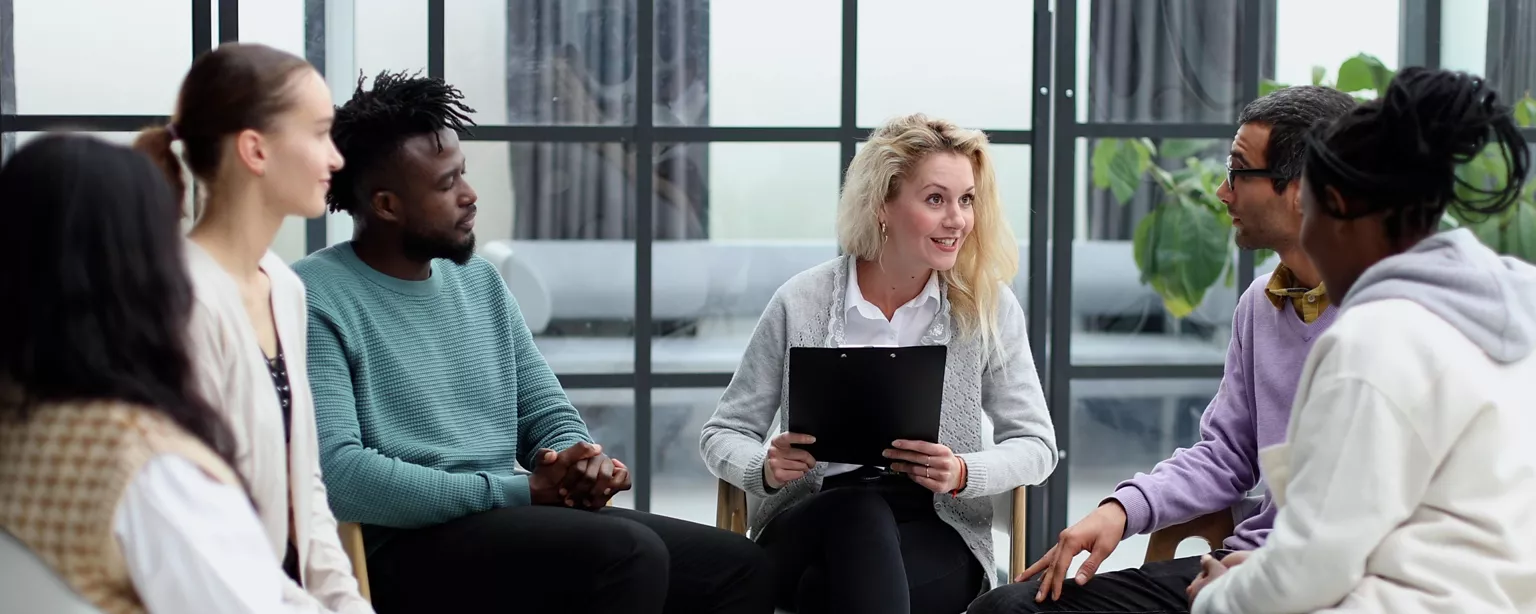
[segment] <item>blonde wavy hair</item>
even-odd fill
[[[852,161],[842,189],[837,216],[837,234],[842,251],[865,260],[877,260],[883,245],[879,219],[882,208],[899,193],[901,183],[924,158],[937,153],[955,153],[966,157],[971,163],[976,182],[972,206],[975,224],[959,250],[954,268],[938,273],[948,288],[948,296],[957,327],[963,335],[979,335],[986,354],[998,349],[997,309],[1001,296],[1019,270],[1017,241],[1002,210],[987,136],[981,131],[961,128],[951,122],[917,113],[893,119],[876,129]]]

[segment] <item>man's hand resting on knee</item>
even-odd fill
[[[1078,523],[1064,530],[1060,535],[1059,541],[1038,561],[1019,574],[1015,581],[1022,582],[1044,572],[1034,601],[1043,602],[1048,593],[1053,601],[1060,598],[1063,583],[1073,558],[1079,553],[1085,551],[1091,552],[1080,567],[1076,579],[1077,585],[1085,584],[1092,578],[1099,566],[1115,549],[1121,540],[1125,529],[1127,518],[1124,508],[1116,501],[1107,501]]]
[[[582,442],[558,453],[542,448],[537,455],[537,464],[529,481],[532,501],[537,505],[560,505],[590,509],[602,509],[613,495],[632,486],[628,468],[622,463],[603,454],[599,445]]]

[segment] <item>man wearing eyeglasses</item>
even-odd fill
[[[1263,544],[1272,526],[1276,510],[1267,489],[1254,504],[1246,496],[1264,481],[1258,457],[1259,449],[1284,441],[1292,402],[1310,345],[1331,323],[1336,312],[1314,266],[1298,246],[1301,220],[1300,180],[1305,150],[1303,135],[1312,125],[1341,117],[1357,106],[1353,98],[1332,88],[1301,86],[1280,90],[1252,102],[1242,111],[1228,160],[1227,180],[1217,192],[1232,217],[1236,243],[1242,250],[1272,249],[1281,260],[1273,274],[1258,277],[1238,301],[1220,389],[1201,417],[1201,441],[1122,483],[1089,515],[1061,533],[1058,543],[1010,584],[990,591],[970,605],[972,614],[1009,614],[1027,612],[1189,612],[1188,588],[1201,573],[1202,557],[1184,557],[1096,575],[1098,568],[1122,540],[1219,512],[1232,512],[1236,530],[1212,556],[1211,565],[1236,565],[1252,550]],[[1068,575],[1073,558],[1086,551],[1088,555],[1073,577]]]

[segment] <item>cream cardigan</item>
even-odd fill
[[[287,366],[291,393],[291,441],[285,447],[281,408],[268,367],[234,278],[207,252],[191,240],[184,240],[187,266],[194,288],[195,299],[190,324],[190,339],[199,393],[226,417],[238,443],[236,468],[248,482],[271,548],[279,561],[284,557],[289,530],[289,496],[291,492],[294,542],[299,555],[299,568],[309,595],[289,595],[290,600],[317,599],[326,609],[347,613],[366,613],[374,610],[361,596],[349,562],[341,546],[321,476],[313,405],[307,370],[306,292],[299,277],[277,256],[269,251],[259,263],[270,279],[272,309],[278,337]]]

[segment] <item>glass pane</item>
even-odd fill
[[[15,58],[16,113],[27,114],[124,114],[167,115],[172,111],[179,83],[191,61],[191,5],[184,0],[143,0],[132,2],[113,0],[15,0],[12,27]]]
[[[838,199],[840,146],[836,143],[690,143],[656,145],[655,214],[655,243],[653,249],[653,369],[657,372],[734,372],[755,323],[775,290],[793,275],[837,255],[833,224]]]
[[[365,2],[327,2],[324,8],[324,32],[319,43],[324,50],[311,49],[325,69],[334,102],[340,106],[351,99],[358,84],[358,76],[366,76],[365,87],[371,88],[375,76],[386,71],[425,74],[428,61],[427,36],[427,4],[414,0],[369,0]],[[326,220],[326,245],[349,240],[353,232],[353,221],[348,215],[327,215]],[[474,164],[473,157],[466,149],[470,164]],[[475,118],[483,121],[482,113]]]
[[[634,390],[625,388],[608,389],[566,389],[567,397],[577,409],[595,442],[601,445],[605,454],[623,462],[634,471],[636,449],[634,433]],[[611,500],[613,506],[633,509],[635,500],[633,489],[616,494]],[[656,498],[653,494],[653,507]]]
[[[841,83],[841,4],[824,0],[781,0],[772,3],[694,0],[657,0],[655,19],[655,125],[780,126],[834,126],[839,124]]]
[[[860,0],[858,16],[857,124],[872,128],[891,117],[919,111],[943,117],[963,125],[989,129],[1028,129],[1031,125],[1033,100],[1033,3],[1019,0],[970,0],[966,2],[933,3],[922,0]],[[965,44],[922,44],[947,40],[962,35]],[[914,16],[921,15],[922,29],[914,30]]]
[[[1353,91],[1355,79],[1339,84],[1340,69],[1345,61],[1360,54],[1370,55],[1392,70],[1398,67],[1400,29],[1399,24],[1400,0],[1356,0],[1348,2],[1333,0],[1287,0],[1275,4],[1275,38],[1273,58],[1273,78],[1280,83],[1291,85],[1319,83],[1340,86]],[[1327,15],[1327,19],[1319,19],[1318,15]]]
[[[1241,99],[1238,57],[1242,57],[1239,33],[1243,10],[1258,3],[1240,2],[1125,2],[1113,0],[1076,0],[1078,32],[1077,120],[1087,122],[1127,122],[1226,123],[1236,120]]]
[[[1467,0],[1461,3],[1442,4],[1440,20],[1441,30],[1440,42],[1441,66],[1448,69],[1460,70],[1493,78],[1492,72],[1504,72],[1498,69],[1490,71],[1490,55],[1494,56],[1494,63],[1502,68],[1517,60],[1506,49],[1512,50],[1516,40],[1510,40],[1498,45],[1490,45],[1505,36],[1501,28],[1496,31],[1489,29],[1493,10],[1506,11],[1513,5],[1517,10],[1522,3],[1503,0]],[[1536,12],[1524,11],[1528,20],[1536,17]]]
[[[306,0],[264,0],[260,2],[241,2],[238,10],[240,41],[264,44],[303,57],[307,57],[306,20]],[[315,43],[323,46],[325,40],[321,36]]]
[[[1163,139],[1150,141],[1155,153],[1140,139],[1079,139],[1077,161],[1079,172],[1075,218],[1079,240],[1073,245],[1073,312],[1072,363],[1082,365],[1123,364],[1220,364],[1224,358],[1238,292],[1235,276],[1236,251],[1231,242],[1231,222],[1214,191],[1225,178],[1225,158],[1230,142],[1218,140]],[[1174,199],[1149,167],[1153,163],[1182,180],[1185,174],[1199,176],[1206,195],[1197,201]],[[1134,256],[1137,243],[1156,247],[1144,266]],[[1197,167],[1187,166],[1190,157],[1198,160]],[[1141,281],[1149,277],[1161,287]]]
[[[652,512],[712,526],[715,521],[717,481],[703,463],[699,443],[702,427],[713,413],[723,392],[720,388],[706,389],[655,389],[652,394],[652,466],[655,472],[653,477]]]
[[[1011,226],[1019,247],[1019,271],[1013,283],[1013,288],[1022,305],[1027,309],[1028,293],[1029,240],[1032,208],[1031,193],[1031,147],[1027,145],[995,144],[990,146],[1000,195],[1006,218]],[[1044,343],[1043,339],[1034,342]]]
[[[634,280],[634,204],[633,151],[621,143],[538,143],[464,142],[469,180],[479,195],[476,232],[481,254],[497,265],[518,302],[542,352],[557,374],[633,372]]]
[[[340,10],[327,8],[327,73],[334,93],[339,91],[338,103],[350,98],[359,73],[370,78],[383,71],[426,71],[428,60],[427,4],[416,0],[368,0],[337,4]],[[351,11],[343,10],[350,5]]]
[[[557,0],[530,0],[514,2],[491,0],[467,0],[446,3],[445,20],[449,35],[445,41],[445,79],[459,86],[466,94],[466,103],[482,113],[481,123],[605,125],[633,123],[635,108],[635,3],[631,0],[572,2]]]
[[[306,219],[289,215],[284,221],[271,246],[271,250],[290,264],[305,256]],[[134,132],[86,132],[85,134],[126,147],[131,146],[138,133]],[[17,147],[23,147],[31,140],[46,133],[40,132],[16,132]]]
[[[1119,482],[1146,471],[1181,447],[1188,447],[1199,440],[1199,418],[1218,388],[1219,380],[1154,379],[1150,380],[1075,380],[1072,384],[1072,405],[1069,464],[1068,523],[1076,522],[1094,510]],[[1140,566],[1144,559],[1148,536],[1138,535],[1125,540],[1103,564],[1101,572]],[[1205,549],[1189,541],[1179,548],[1180,556],[1195,554]],[[1084,553],[1074,559],[1072,574],[1088,553]]]
[[[1482,75],[1510,101],[1529,95],[1536,87],[1536,63],[1531,56],[1531,50],[1536,41],[1536,5],[1518,0],[1470,0],[1460,3],[1442,5],[1441,40],[1442,66]]]

